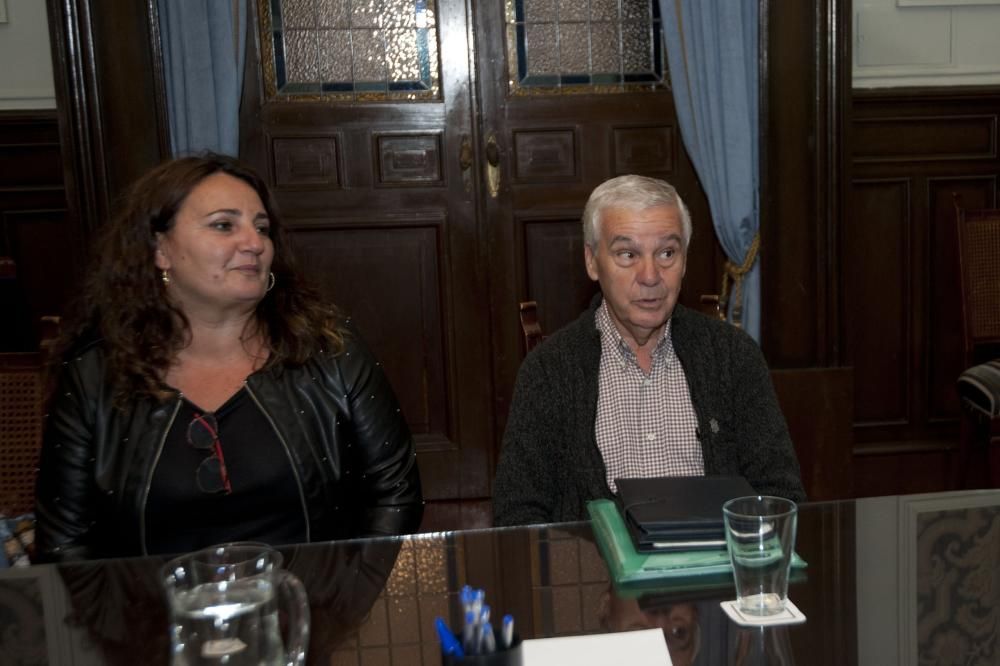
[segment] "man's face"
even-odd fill
[[[698,608],[690,603],[680,603],[643,611],[635,599],[623,599],[613,592],[609,591],[606,606],[600,610],[605,615],[599,618],[602,627],[615,631],[630,631],[642,629],[659,628],[663,632],[671,659],[673,666],[690,666],[698,655],[700,630]]]
[[[643,346],[652,338],[656,340],[671,315],[678,299],[686,267],[686,250],[683,246],[682,224],[679,209],[670,204],[640,210],[625,208],[607,208],[602,212],[596,250],[586,245],[585,256],[587,271],[591,279],[599,282],[613,322],[623,337],[634,348]]]

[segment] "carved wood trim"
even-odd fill
[[[71,225],[87,233],[111,214],[114,199],[134,178],[169,154],[161,52],[155,0],[148,0],[138,6],[127,0],[103,0],[97,8],[94,0],[47,0],[63,161]],[[127,118],[135,122],[123,127],[120,121]],[[153,113],[151,122],[144,114]]]

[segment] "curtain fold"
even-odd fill
[[[172,153],[177,156],[197,153],[206,150],[237,156],[239,148],[239,107],[242,88],[247,28],[247,10],[245,0],[157,0]]]
[[[756,261],[742,279],[742,284],[732,282],[745,260],[759,229],[759,211],[758,0],[659,0],[672,89],[682,138],[708,198],[716,233],[731,265],[727,265],[731,281],[728,317],[733,320],[734,308],[741,311],[741,325],[756,340],[760,340],[760,261]]]

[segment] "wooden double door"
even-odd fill
[[[243,155],[269,176],[299,260],[331,301],[350,315],[384,365],[415,436],[427,500],[489,498],[497,449],[523,348],[517,303],[537,299],[543,328],[551,331],[579,315],[596,289],[585,274],[579,217],[591,189],[616,174],[639,173],[667,178],[689,197],[698,240],[688,275],[690,297],[712,284],[716,251],[704,197],[680,141],[666,75],[656,0],[579,3],[523,0],[397,0],[355,9],[345,2],[341,11],[287,1],[258,5],[259,53],[250,54],[241,125]]]

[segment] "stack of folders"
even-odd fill
[[[758,494],[742,476],[688,476],[682,477],[626,478],[616,479],[620,509],[638,552],[717,550],[726,549],[725,530],[722,507],[725,502],[736,497],[753,496]]]
[[[637,546],[636,529],[630,530],[622,511],[624,505],[612,500],[595,500],[587,503],[595,539],[616,585],[621,588],[669,582],[671,587],[687,582],[696,585],[711,581],[722,581],[728,584],[731,565],[725,541],[720,501],[716,506],[719,515],[718,522],[723,531],[721,540],[712,538],[716,545],[710,547],[703,543],[698,543],[693,547],[672,547],[670,537],[654,530],[657,540],[650,543],[665,544],[663,548],[646,547],[641,551]],[[797,554],[793,554],[793,569],[805,568],[806,564]],[[690,533],[684,534],[673,543],[691,542]],[[625,492],[620,481],[616,481],[624,498]]]

